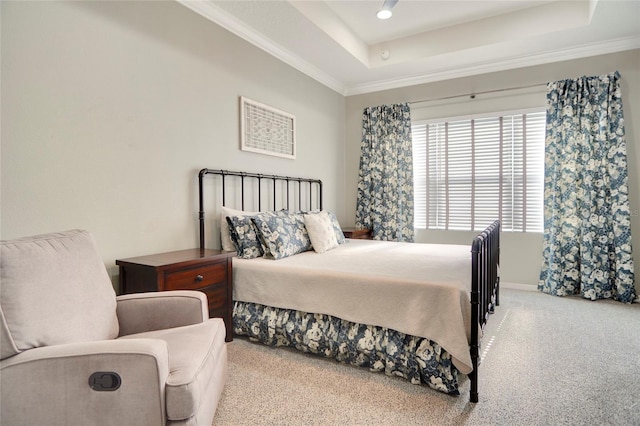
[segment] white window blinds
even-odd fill
[[[521,113],[413,123],[412,128],[414,167],[414,188],[415,228],[462,230],[481,230],[497,218],[501,219],[503,231],[543,232],[543,203],[545,112],[538,110]]]

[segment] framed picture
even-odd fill
[[[247,98],[240,97],[240,118],[241,150],[293,159],[296,157],[295,116],[291,114]]]

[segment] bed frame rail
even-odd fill
[[[284,191],[286,202],[283,208],[290,209],[291,192],[297,190],[297,209],[302,210],[303,191],[309,202],[308,209],[313,211],[315,198],[316,202],[316,209],[323,210],[323,200],[322,181],[317,179],[255,173],[210,169],[205,168],[200,170],[198,178],[199,186],[199,227],[200,249],[205,249],[205,229],[203,183],[204,176],[209,174],[221,176],[222,200],[222,205],[226,206],[226,197],[225,178],[229,176],[239,177],[240,181],[241,199],[241,209],[245,210],[245,190],[246,180],[251,185],[256,185],[257,191],[257,201],[258,211],[262,211],[262,181],[267,180],[272,186],[273,192],[268,198],[274,202],[271,206],[273,210],[277,209],[276,202],[278,199],[278,193]],[[313,188],[317,188],[316,197],[313,197]],[[281,183],[280,187],[277,182]]]
[[[472,245],[472,278],[471,305],[472,313],[470,350],[473,369],[469,376],[471,385],[470,402],[478,402],[478,368],[480,360],[480,335],[484,329],[489,315],[494,312],[495,307],[499,305],[499,288],[500,278],[499,269],[500,247],[500,221],[497,220],[474,238]]]

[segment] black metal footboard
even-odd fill
[[[480,358],[480,334],[484,329],[489,315],[499,303],[499,284],[500,280],[499,269],[500,247],[500,221],[497,220],[472,240],[472,279],[471,302],[471,336],[470,351],[473,369],[469,376],[471,386],[470,397],[471,402],[478,402],[478,369]]]

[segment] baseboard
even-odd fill
[[[512,289],[528,291],[537,291],[537,286],[528,284],[517,283],[505,282],[501,281],[500,286],[501,288]]]
[[[514,283],[501,281],[500,283],[500,287],[503,288],[508,289],[512,289],[526,291],[538,291],[538,289],[536,285],[518,283]],[[638,295],[638,297],[631,303],[640,303],[640,295]]]

